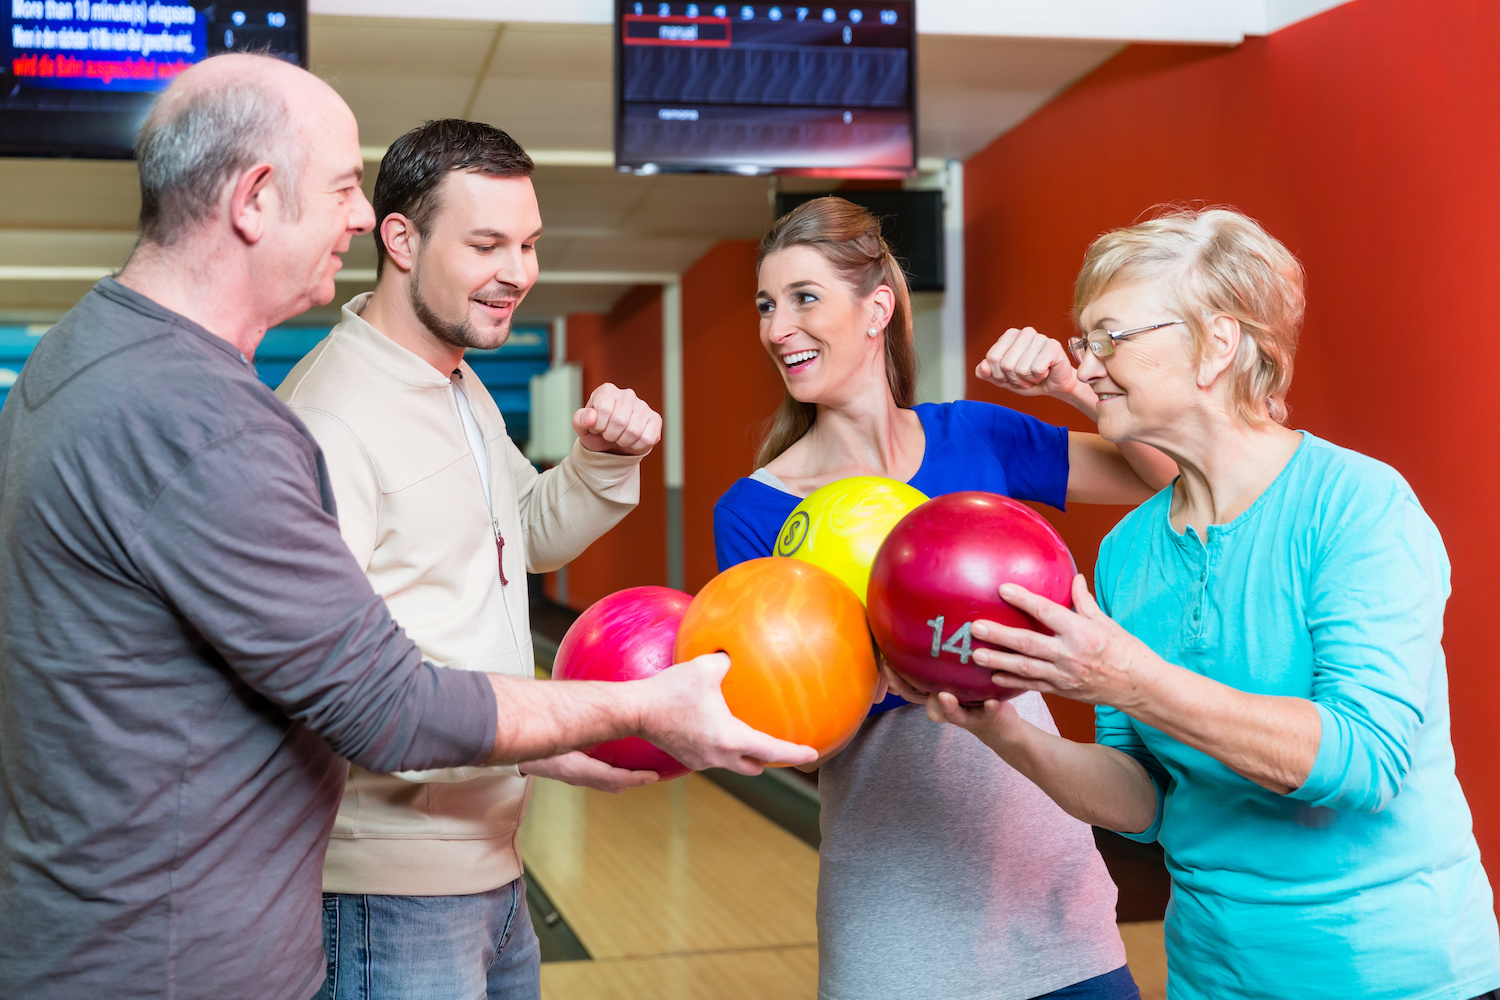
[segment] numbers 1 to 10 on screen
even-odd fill
[[[658,17],[684,16],[692,18],[707,16],[718,18],[729,18],[733,9],[741,20],[748,21],[761,17],[771,21],[780,21],[786,18],[801,22],[811,19],[833,24],[839,20],[839,12],[833,8],[788,7],[774,6],[757,8],[751,5],[715,5],[655,3],[634,3],[634,13],[640,17],[652,9]],[[896,10],[880,10],[869,15],[878,18],[881,24],[894,25],[899,21]],[[845,17],[851,24],[860,24],[867,16],[862,9],[850,8],[845,11]]]

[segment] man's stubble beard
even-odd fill
[[[467,317],[456,323],[443,320],[426,302],[420,293],[419,267],[413,271],[409,292],[410,303],[416,316],[426,329],[443,342],[457,348],[486,350],[498,348],[504,344],[510,333],[511,319],[507,317],[496,344],[487,344],[480,340],[478,332]]]

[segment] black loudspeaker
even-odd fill
[[[906,273],[910,290],[914,292],[943,291],[945,287],[943,220],[943,193],[936,190],[842,190],[831,193],[868,209],[881,221],[883,235]],[[828,195],[818,193],[777,193],[775,208],[778,218],[805,202]]]

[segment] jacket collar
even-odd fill
[[[450,378],[440,373],[422,358],[398,344],[363,319],[362,314],[374,293],[366,292],[356,296],[342,307],[342,319],[330,334],[336,339],[346,338],[357,344],[360,356],[384,373],[406,385],[419,388],[449,388]],[[470,377],[467,363],[462,363],[466,379]]]

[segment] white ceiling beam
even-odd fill
[[[1099,41],[1237,44],[1248,34],[1263,33],[1267,0],[1054,0],[1039,4],[1031,0],[926,0],[918,5],[918,31],[925,34],[1016,37]]]
[[[1235,44],[1248,35],[1264,35],[1346,3],[1350,0],[1063,0],[924,0],[918,7],[920,33],[1063,39]],[[609,0],[427,0],[419,5],[406,0],[309,0],[309,13],[323,15],[526,23],[610,25],[613,11]]]
[[[1267,21],[1264,33],[1269,34],[1295,23],[1349,2],[1349,0],[1266,0],[1267,12]]]
[[[613,168],[615,164],[614,152],[610,150],[556,150],[539,149],[526,151],[536,166]],[[935,174],[946,169],[946,160],[939,157],[921,157],[918,162],[918,173]],[[378,163],[385,155],[387,146],[361,146],[362,159],[368,163]]]
[[[668,272],[623,271],[576,271],[555,270],[540,272],[537,284],[582,285],[629,285],[646,284],[667,285],[679,280],[679,274]],[[115,273],[119,268],[95,266],[0,266],[0,282],[32,281],[37,282],[93,282]],[[375,268],[345,268],[337,273],[336,281],[347,283],[374,283],[376,276]]]
[[[1347,0],[1079,0],[923,0],[918,6],[918,29],[920,33],[1134,42],[1236,44],[1247,35],[1263,35],[1350,1]],[[322,15],[534,23],[606,25],[613,23],[611,0],[427,0],[419,5],[406,0],[309,0],[309,13]]]
[[[544,271],[539,272],[538,284],[632,285],[643,284],[667,285],[678,282],[680,275],[670,272],[618,271]]]
[[[1260,35],[1348,0],[1078,0],[923,0],[918,5],[918,32],[929,34],[1089,40],[1102,41],[1237,44],[1247,35]],[[428,0],[420,5],[407,0],[309,0],[311,14],[399,18],[604,25],[612,24],[613,10],[611,0]]]
[[[541,149],[527,151],[536,166],[583,167],[614,167],[614,152],[610,150],[552,150]],[[383,146],[361,146],[361,154],[364,162],[377,163],[384,157],[387,147]]]
[[[81,281],[90,282],[97,281],[116,272],[119,268],[88,266],[0,266],[0,281],[38,281],[45,282],[68,281]]]

